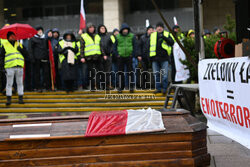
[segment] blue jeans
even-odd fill
[[[169,65],[168,61],[159,62],[157,61],[153,61],[152,64],[153,71],[155,78],[156,85],[156,89],[159,91],[161,91],[162,88],[163,90],[163,92],[167,90],[168,82],[168,63]],[[161,79],[161,74],[162,76],[162,82]]]

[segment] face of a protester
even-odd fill
[[[190,38],[195,38],[195,33],[191,33],[190,36]]]
[[[174,31],[174,32],[178,33],[179,32],[179,28],[175,28]]]
[[[53,35],[54,38],[58,38],[59,34],[56,32],[54,32]]]
[[[162,28],[164,27],[158,26],[156,29],[156,30],[158,33],[162,33],[164,29]]]
[[[72,39],[71,36],[72,35],[67,35],[66,38],[67,41],[70,41]]]
[[[149,35],[154,32],[154,29],[153,28],[149,28],[147,31],[148,36]]]
[[[128,29],[123,29],[122,32],[123,35],[127,35],[128,33]]]
[[[89,33],[94,33],[95,29],[94,26],[92,26],[88,28]]]
[[[106,30],[104,26],[100,27],[100,33],[102,33],[102,34],[106,33]]]
[[[16,36],[13,34],[9,36],[8,40],[11,41],[16,41]]]
[[[42,34],[43,36],[43,29],[42,31],[41,29],[37,31],[37,34],[41,36]]]
[[[114,34],[115,36],[119,34],[119,31],[115,31]]]
[[[215,35],[218,35],[220,33],[220,29],[219,29],[215,31]]]
[[[48,37],[52,37],[52,35],[53,35],[51,31],[48,32]]]

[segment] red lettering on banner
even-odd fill
[[[205,110],[205,104],[202,102],[204,102],[204,98],[201,98],[202,111],[205,113],[207,113]]]
[[[207,110],[207,114],[210,114],[210,108],[209,105],[210,107],[209,103],[209,99],[205,98],[205,101]]]
[[[228,103],[224,103],[224,110],[226,117],[227,120],[231,121],[231,119],[228,113],[229,109]]]
[[[220,111],[223,119],[226,119],[226,115],[225,117],[222,106],[223,103],[221,102],[219,102]]]
[[[230,104],[230,115],[234,124],[235,122],[237,124],[236,118],[234,114],[235,114],[235,108],[233,104]]]
[[[201,98],[201,105],[203,113],[210,115],[211,115],[214,117],[218,116],[216,117],[221,118],[227,120],[237,125],[238,124],[242,127],[250,128],[250,111],[247,107],[235,106],[234,104],[230,104],[221,102],[206,98]],[[206,109],[208,110],[205,110]]]
[[[242,110],[240,106],[237,106],[236,110],[237,114],[236,113],[238,121],[238,122],[240,126],[244,126],[243,115]],[[240,114],[240,118],[239,116]]]
[[[212,98],[211,103],[211,113],[212,113],[214,117],[216,117],[215,104],[214,100]]]
[[[244,113],[245,123],[245,125],[247,128],[250,127],[250,121],[249,116],[250,118],[249,109],[245,107],[243,109]]]
[[[219,102],[217,101],[215,101],[216,104],[217,114],[220,119],[219,108],[219,104],[218,106]]]

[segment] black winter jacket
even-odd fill
[[[49,60],[49,54],[48,45],[48,41],[43,37],[41,37],[37,35],[34,36],[34,37],[30,39],[29,44],[29,53],[32,61],[33,60]]]

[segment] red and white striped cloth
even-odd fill
[[[86,19],[84,5],[84,0],[81,0],[81,4],[80,15],[80,29],[84,29],[86,26]]]
[[[92,112],[89,117],[88,123],[85,135],[87,137],[102,136],[119,135],[150,132],[164,131],[165,129],[162,118],[161,112],[157,111],[153,109],[149,108],[150,109],[134,110],[113,111],[97,112]]]

